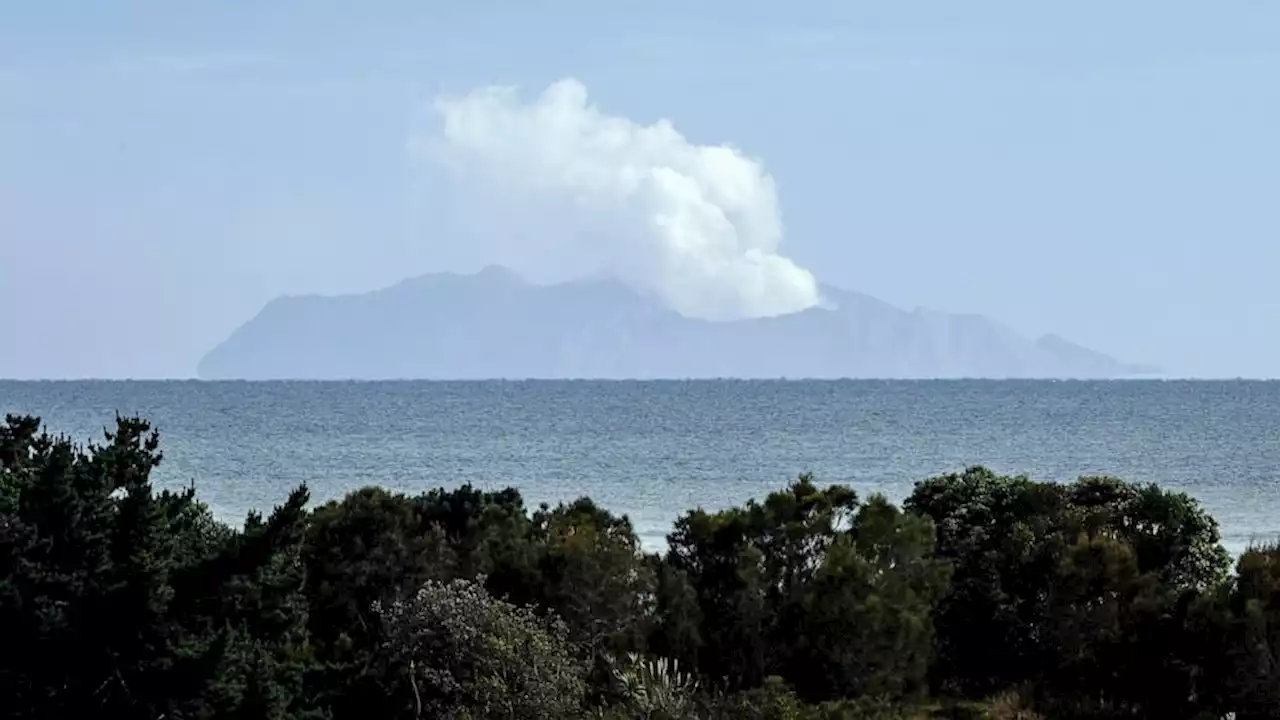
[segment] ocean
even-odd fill
[[[145,415],[160,430],[164,459],[156,484],[175,488],[191,484],[220,517],[237,522],[251,509],[268,510],[304,481],[318,502],[370,484],[411,492],[469,482],[489,488],[516,486],[530,506],[588,495],[614,512],[629,515],[647,547],[660,548],[673,520],[688,508],[721,508],[777,489],[804,471],[823,481],[849,484],[863,496],[878,492],[900,502],[919,479],[977,464],[1041,479],[1069,480],[1081,475],[1108,474],[1183,490],[1198,498],[1219,520],[1227,548],[1237,553],[1251,542],[1280,536],[1280,382],[1113,381],[722,381],[261,382],[134,381],[0,382],[0,412],[41,415],[50,429],[80,440],[98,439],[117,413]]]

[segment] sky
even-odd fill
[[[277,295],[364,292],[430,271],[475,269],[480,260],[451,218],[450,175],[415,152],[419,140],[439,136],[441,98],[464,98],[485,88],[512,87],[526,105],[557,83],[573,82],[601,114],[644,128],[665,119],[691,147],[733,146],[752,191],[732,198],[741,213],[762,212],[770,249],[822,282],[865,292],[900,306],[986,314],[1030,335],[1052,332],[1131,362],[1158,364],[1175,376],[1280,378],[1280,294],[1274,290],[1280,251],[1280,2],[838,2],[738,0],[383,2],[296,0],[249,2],[11,1],[0,3],[0,377],[190,377],[200,357]],[[544,265],[574,267],[546,237],[536,247]],[[529,226],[531,237],[576,223],[559,216]],[[526,164],[492,163],[494,170],[552,167]]]

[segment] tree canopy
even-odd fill
[[[310,509],[307,488],[297,488],[267,515],[251,514],[239,528],[220,523],[191,490],[153,488],[150,474],[163,460],[158,436],[142,418],[120,418],[100,441],[84,445],[45,432],[37,418],[10,416],[0,429],[0,691],[9,718],[108,717],[145,719],[566,718],[1145,718],[1280,718],[1280,547],[1252,547],[1232,566],[1213,519],[1188,495],[1105,477],[1050,484],[974,468],[921,481],[901,506],[805,475],[761,499],[717,511],[692,509],[677,519],[661,553],[643,549],[630,522],[587,499],[529,509],[516,489],[438,488],[414,496],[368,487]]]

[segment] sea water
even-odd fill
[[[165,459],[155,478],[161,486],[189,486],[222,517],[236,522],[250,509],[268,510],[304,481],[319,501],[371,484],[411,492],[470,483],[489,488],[516,486],[531,506],[588,495],[607,508],[630,517],[647,547],[660,547],[675,517],[693,507],[715,509],[763,496],[803,472],[900,502],[920,479],[978,464],[1003,472],[1061,481],[1089,474],[1108,474],[1185,491],[1199,499],[1220,521],[1226,546],[1236,553],[1251,542],[1280,537],[1280,383],[1160,381],[1070,382],[1036,381],[725,381],[262,382],[0,382],[0,412],[41,415],[50,429],[80,440],[98,439],[118,414],[147,416],[160,431]]]

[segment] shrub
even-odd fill
[[[531,720],[559,720],[580,714],[585,690],[583,669],[562,622],[490,596],[481,583],[460,579],[444,583],[430,580],[412,599],[374,608],[385,623],[386,668],[393,677],[389,689],[396,694],[401,710],[396,717],[465,718],[516,718]]]

